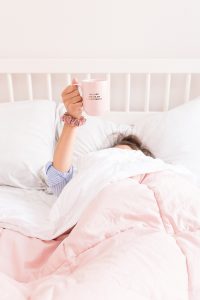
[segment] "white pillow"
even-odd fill
[[[56,104],[54,101],[44,100],[36,100],[34,101],[17,101],[13,103],[1,103],[0,106],[0,185],[6,185],[23,188],[38,189],[47,189],[46,184],[41,175],[41,171],[47,161],[52,159],[53,151],[55,143],[55,120]]]
[[[143,142],[153,153],[156,157],[160,158],[169,163],[182,165],[189,169],[196,177],[198,185],[200,185],[200,97],[199,97],[185,104],[170,110],[167,112],[156,113],[143,118],[135,122],[135,133],[140,137]]]
[[[115,141],[118,133],[124,133],[128,134],[132,133],[133,128],[129,125],[123,124],[118,124],[110,121],[104,120],[99,117],[86,116],[87,121],[84,125],[79,127],[77,131],[77,136],[75,142],[73,155],[73,159],[72,163],[76,166],[77,159],[81,156],[93,151],[99,150],[104,148],[111,147]],[[60,103],[57,107],[56,114],[56,122],[57,126],[56,133],[56,139],[57,141],[63,129],[63,123],[60,119],[61,115],[66,111],[64,104]]]

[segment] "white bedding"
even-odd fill
[[[144,155],[141,151],[133,151],[114,148],[110,148],[88,154],[79,159],[78,168],[78,172],[63,190],[58,198],[43,191],[24,190],[19,188],[15,188],[7,186],[0,186],[0,221],[1,227],[12,229],[20,232],[28,236],[35,237],[45,240],[49,240],[58,236],[76,224],[80,216],[88,204],[94,199],[95,195],[111,182],[115,182],[131,176],[169,169],[173,169],[178,172],[190,177],[190,173],[185,169],[179,168],[165,163],[159,159],[153,159]]]
[[[47,193],[43,191],[22,189],[8,186],[0,186],[0,226],[18,231],[24,233],[28,233],[28,235],[33,236],[35,235],[35,232],[38,232],[40,227],[44,230],[48,225],[46,217],[48,215],[53,204],[56,200],[56,196]],[[26,230],[23,229],[26,228]]]
[[[36,100],[25,101],[19,101],[0,104],[0,185],[6,185],[26,189],[39,190],[43,190],[47,187],[40,176],[40,170],[47,161],[52,159],[53,155],[55,139],[54,133],[55,131],[55,118],[56,104],[54,101],[40,100],[34,101]]]

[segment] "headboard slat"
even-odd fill
[[[185,97],[184,101],[187,102],[189,101],[190,95],[191,81],[191,74],[187,74],[186,76],[186,80],[185,93]]]
[[[12,74],[8,73],[7,76],[7,80],[8,88],[9,98],[10,102],[14,102],[14,92],[13,83]]]
[[[164,105],[163,110],[166,111],[169,109],[170,97],[171,81],[171,74],[167,74],[165,84],[165,94]]]
[[[126,94],[125,101],[126,99],[125,106],[125,111],[128,112],[130,111],[130,105],[131,89],[131,74],[129,73],[127,74],[126,75]]]
[[[49,100],[53,101],[51,100],[53,100],[52,93],[52,83],[51,74],[47,74],[47,84],[48,96]]]
[[[26,75],[27,79],[27,84],[28,90],[29,100],[33,100],[33,91],[32,78],[31,74],[28,74]]]
[[[146,79],[145,94],[145,98],[144,111],[147,112],[149,111],[150,99],[150,91],[151,79],[151,75],[152,74],[148,73],[146,75]]]

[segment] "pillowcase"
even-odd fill
[[[41,175],[41,171],[48,160],[52,160],[55,141],[55,122],[56,102],[47,100],[31,100],[26,101],[17,101],[13,103],[0,103],[0,141],[1,145],[0,150],[0,185],[6,185],[23,188],[36,189],[45,189],[47,188],[46,184]]]
[[[90,116],[86,116],[87,121],[83,126],[78,127],[74,148],[72,161],[73,165],[77,165],[77,159],[82,156],[90,152],[99,150],[105,148],[111,147],[115,141],[118,133],[124,133],[128,134],[132,133],[133,129],[130,125],[122,124],[118,124],[114,122],[105,120],[100,117]],[[60,119],[61,115],[66,111],[66,109],[63,103],[59,103],[56,110],[56,142],[61,134],[64,124]]]
[[[183,165],[195,175],[197,183],[200,187],[200,97],[192,100],[182,105],[168,111],[149,115],[135,122],[135,133],[156,157],[160,158],[169,163]]]

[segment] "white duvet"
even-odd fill
[[[84,210],[87,206],[101,190],[112,182],[116,182],[135,175],[157,172],[168,169],[171,169],[188,177],[193,181],[193,177],[191,173],[183,167],[170,165],[165,163],[161,160],[145,156],[141,151],[135,151],[113,148],[109,148],[97,152],[93,152],[80,158],[78,164],[78,168],[77,172],[73,178],[64,188],[59,197],[39,191],[28,190],[6,186],[0,186],[0,223],[1,227],[12,229],[28,236],[35,237],[45,240],[53,239],[66,231],[76,224]]]

